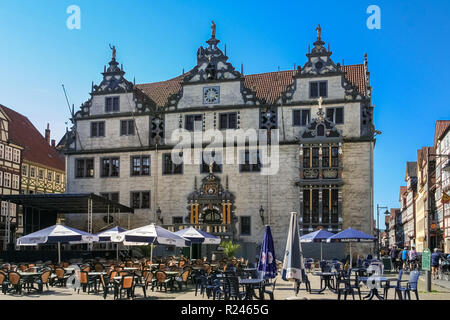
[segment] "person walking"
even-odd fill
[[[392,248],[390,253],[392,269],[393,268],[395,272],[397,269],[398,264],[397,263],[398,251],[395,245]]]
[[[411,271],[416,269],[416,260],[418,255],[416,249],[415,251],[415,246],[412,246],[411,250],[409,252],[409,263],[410,269]]]
[[[408,257],[409,259],[409,254],[407,248],[408,247],[404,247],[404,248],[401,253],[402,263],[402,269],[404,269],[407,267]]]
[[[440,261],[444,258],[442,254],[439,252],[438,248],[435,248],[434,251],[431,256],[431,262],[433,279],[437,279],[439,276],[439,269]]]

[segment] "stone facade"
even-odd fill
[[[213,36],[208,42],[208,48],[200,47],[197,53],[197,66],[182,76],[158,83],[135,85],[126,80],[114,57],[105,70],[102,83],[92,88],[91,97],[72,118],[74,126],[64,139],[67,168],[67,192],[118,193],[118,202],[128,206],[134,206],[132,192],[149,192],[150,201],[146,208],[135,208],[134,214],[112,213],[115,223],[129,229],[151,223],[159,223],[173,231],[191,224],[242,244],[244,255],[253,260],[263,237],[265,223],[271,227],[279,260],[285,248],[290,212],[302,212],[304,205],[301,189],[320,188],[320,203],[327,203],[324,194],[330,190],[335,190],[329,200],[335,211],[329,208],[330,216],[337,219],[331,228],[331,222],[323,223],[324,227],[336,232],[350,226],[370,234],[373,228],[373,149],[375,144],[369,75],[367,61],[360,65],[348,66],[335,65],[330,58],[331,53],[323,47],[324,42],[317,40],[304,68],[265,74],[245,75],[235,70],[218,46],[219,40]],[[209,134],[216,135],[221,133],[225,139],[218,144],[222,147],[231,140],[226,134],[236,135],[238,140],[217,151],[225,161],[218,172],[201,171],[201,162],[191,163],[187,161],[186,155],[199,159],[202,152],[211,141]],[[339,173],[332,177],[304,181],[305,160],[302,151],[306,147],[328,150],[318,158],[320,170],[328,174],[334,170]],[[258,130],[263,128],[279,135],[271,137],[269,164],[264,163],[260,164],[239,163],[245,156],[245,151],[257,150],[264,156],[267,145]],[[181,170],[168,172],[165,156],[173,151],[183,151],[184,161]],[[134,156],[150,157],[150,173],[138,176],[132,175]],[[87,227],[86,216],[67,215],[66,223],[82,229]],[[103,177],[105,159],[118,159],[119,163],[113,176]],[[104,215],[94,215],[93,228],[95,232],[108,226],[104,220]],[[194,143],[181,146],[175,134],[180,129],[185,129],[183,138],[195,137]],[[206,215],[212,212],[223,218],[224,223],[204,223]],[[320,126],[326,126],[326,130],[322,133],[323,145],[315,138]],[[268,165],[276,169],[274,175],[261,174]],[[217,184],[209,192],[204,183],[209,179]],[[360,246],[359,253],[366,254],[373,246]],[[124,120],[134,123],[133,129],[123,129]],[[245,136],[250,146],[239,145],[238,141]],[[230,201],[231,221],[226,221],[226,212]],[[302,233],[306,232],[309,227],[300,220]],[[301,110],[307,110],[308,118],[300,119]],[[224,200],[222,192],[229,192],[231,199]],[[329,214],[321,207],[321,219]],[[91,173],[85,175],[87,162]],[[324,61],[324,68],[319,62]]]

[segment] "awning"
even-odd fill
[[[52,211],[63,214],[81,214],[90,212],[94,213],[110,213],[114,212],[127,213],[134,213],[133,209],[93,193],[66,194],[29,194],[7,195],[0,195],[0,201],[7,201],[27,207],[31,207],[39,210],[48,211]],[[89,204],[92,203],[92,207],[91,212],[89,209]]]

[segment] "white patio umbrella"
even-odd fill
[[[99,233],[97,235],[99,238],[99,242],[103,242],[114,243],[116,244],[116,259],[118,262],[119,258],[119,243],[122,242],[121,239],[120,234],[127,231],[128,230],[120,227],[121,226],[117,226],[115,227]]]
[[[176,234],[191,241],[190,250],[190,259],[192,259],[192,244],[194,243],[209,244],[217,244],[217,245],[221,243],[221,238],[210,234],[201,230],[193,228],[194,227],[190,227],[185,229],[175,232],[175,235]]]
[[[150,257],[150,261],[152,261],[153,251],[153,246],[157,244],[172,245],[178,247],[187,247],[190,245],[190,241],[168,230],[154,224],[144,226],[121,233],[118,237],[123,243],[125,245],[135,246],[148,245],[150,244],[151,248]]]
[[[287,240],[285,253],[284,257],[282,275],[282,279],[286,281],[295,281],[302,282],[302,272],[304,272],[304,266],[300,240],[298,228],[297,217],[297,212],[291,212],[290,222]]]
[[[24,236],[17,239],[17,246],[36,246],[39,244],[58,244],[58,263],[62,262],[61,261],[61,253],[60,244],[63,243],[77,244],[80,243],[90,243],[98,241],[98,236],[73,228],[58,224],[30,234]]]

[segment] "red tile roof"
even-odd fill
[[[246,75],[244,77],[244,85],[249,89],[253,90],[258,98],[265,101],[269,104],[275,103],[281,95],[293,82],[293,77],[297,71],[295,70],[287,70],[283,71]],[[135,85],[140,89],[156,103],[158,107],[164,107],[171,94],[178,93],[181,88],[181,83],[183,79],[187,74],[181,75],[169,80],[158,82]],[[343,69],[346,73],[347,80],[357,87],[359,92],[364,96],[366,92],[365,73],[363,63],[356,65],[351,65],[343,66]]]
[[[435,131],[435,135],[434,144],[436,147],[436,142],[441,139],[444,134],[449,130],[450,126],[450,120],[437,120],[436,122]]]
[[[41,134],[28,119],[28,118],[13,110],[2,105],[0,106],[11,120],[9,127],[9,139],[18,145],[23,147],[23,159],[28,161],[33,162],[62,171],[65,171],[65,158],[61,155],[53,148],[49,144]]]

